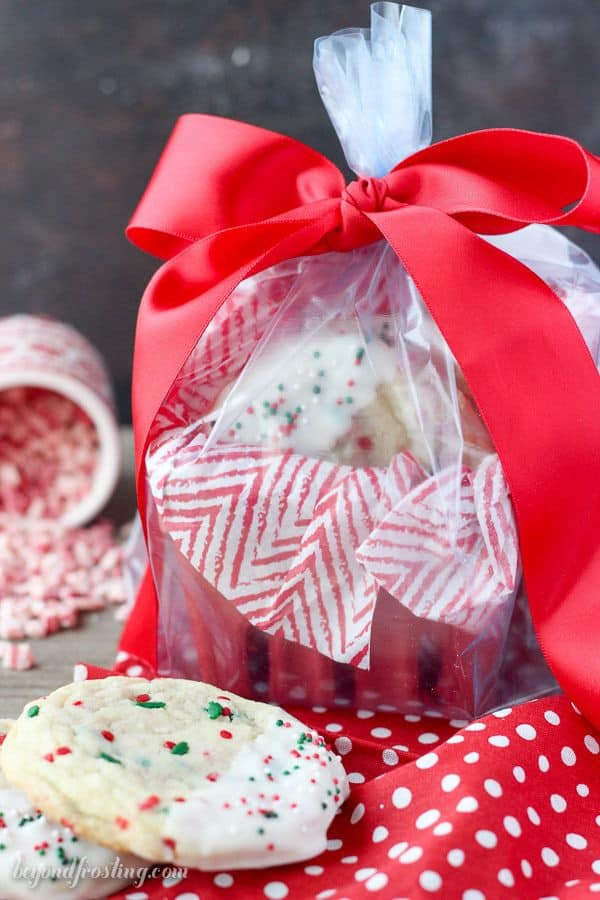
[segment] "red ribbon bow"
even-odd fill
[[[477,236],[481,233],[507,233],[532,223],[575,226],[600,233],[600,160],[569,138],[505,129],[480,131],[435,144],[412,155],[382,179],[362,178],[345,187],[343,176],[331,162],[298,141],[241,123],[200,115],[180,118],[128,229],[128,236],[140,247],[168,260],[151,280],[140,306],[135,349],[133,395],[140,509],[145,517],[145,454],[151,425],[177,374],[218,308],[241,280],[284,259],[334,250],[344,251],[385,237],[411,276],[461,367],[499,454],[510,489],[518,525],[525,580],[532,616],[544,655],[561,685],[594,724],[600,727],[600,659],[598,632],[600,620],[600,376],[575,322],[551,289],[525,266]],[[123,638],[123,646],[154,663],[156,658],[156,598],[149,574]]]

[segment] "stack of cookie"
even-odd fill
[[[159,866],[166,864],[210,870],[266,867],[306,859],[325,850],[327,827],[348,795],[348,782],[341,762],[319,735],[279,708],[246,700],[204,683],[174,679],[109,678],[71,684],[27,705],[16,722],[0,720],[2,738],[0,795],[2,838],[0,845],[0,896],[5,900],[26,896],[34,887],[40,897],[65,896],[87,900],[107,895],[123,885],[165,873]]]

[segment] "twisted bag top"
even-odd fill
[[[511,493],[518,525],[524,573],[533,620],[545,657],[563,688],[596,726],[600,726],[600,657],[594,626],[600,615],[600,378],[574,319],[552,290],[526,267],[477,235],[510,233],[531,223],[576,226],[600,234],[600,160],[569,138],[508,129],[485,130],[446,140],[415,152],[383,177],[362,177],[347,186],[340,171],[326,158],[293,139],[238,122],[201,115],[180,118],[128,229],[130,240],[166,261],[148,285],[140,307],[135,348],[133,394],[139,499],[145,517],[145,453],[152,422],[185,360],[228,295],[246,277],[291,257],[352,249],[385,238],[411,276],[463,372],[499,454]],[[123,638],[124,647],[156,663],[156,597],[149,573]]]

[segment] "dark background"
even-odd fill
[[[122,419],[129,417],[130,362],[137,302],[155,263],[127,244],[122,232],[177,116],[185,112],[208,112],[242,119],[292,135],[315,146],[341,164],[341,153],[314,86],[311,69],[312,39],[342,27],[368,25],[369,11],[365,0],[0,0],[0,314],[22,311],[42,311],[69,320],[95,341],[107,358],[115,380]],[[441,138],[471,129],[493,126],[512,126],[567,133],[600,154],[599,76],[600,0],[428,0],[434,15],[434,137]],[[600,256],[599,239],[585,236],[579,242]]]

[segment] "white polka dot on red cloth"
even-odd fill
[[[418,758],[415,763],[416,767],[423,770],[428,769],[435,765],[439,761],[439,757],[435,752],[430,752]]]
[[[215,885],[222,888],[228,888],[232,886],[234,882],[233,877],[228,873],[220,873],[215,876],[213,880]]]
[[[553,810],[558,813],[563,813],[567,807],[567,803],[565,799],[561,794],[553,793],[550,798],[550,803]]]
[[[359,803],[354,809],[351,815],[350,819],[350,823],[354,825],[360,821],[364,815],[365,811],[365,806],[363,803]]]
[[[465,741],[464,735],[460,734],[456,734],[448,738],[446,742],[448,744],[456,744],[461,743]]]
[[[439,737],[437,734],[430,732],[424,732],[419,735],[418,740],[419,743],[426,745],[435,743],[439,741]]]
[[[482,892],[477,889],[468,889],[462,893],[462,900],[486,900],[485,896]]]
[[[505,735],[493,735],[488,738],[489,744],[495,747],[504,748],[510,745],[510,739]]]
[[[418,882],[422,889],[428,892],[436,892],[440,890],[443,884],[442,879],[439,873],[433,870],[424,870],[419,876]]]
[[[526,878],[532,878],[533,870],[530,862],[526,859],[522,859],[520,864],[522,873]]]
[[[274,881],[267,883],[264,887],[263,892],[268,899],[269,900],[283,900],[283,898],[287,897],[289,893],[289,889],[285,883],[281,881]]]
[[[178,894],[175,898],[175,900],[200,900],[199,894],[187,892],[182,894]],[[284,896],[286,895],[281,895]]]
[[[579,796],[583,797],[587,797],[590,792],[589,785],[581,783],[576,786],[576,790]]]
[[[441,781],[441,786],[443,791],[448,793],[454,790],[461,782],[459,774],[449,773],[444,775]]]
[[[550,768],[550,763],[546,755],[540,754],[538,757],[538,767],[541,772],[544,773],[548,772]]]
[[[388,857],[391,859],[396,859],[407,849],[409,845],[406,841],[402,841],[393,845],[388,852]]]
[[[320,875],[324,872],[324,868],[322,866],[314,865],[309,865],[304,868],[304,873],[312,877],[316,877]]]
[[[373,843],[379,843],[387,839],[389,832],[388,828],[382,825],[380,825],[375,827],[372,834],[372,839]]]
[[[531,806],[527,806],[527,815],[530,821],[534,825],[539,826],[541,822],[540,816],[535,808]]]
[[[431,827],[434,823],[438,821],[441,815],[440,811],[436,809],[428,809],[417,817],[415,824],[417,829],[422,830]]]
[[[488,829],[479,829],[475,834],[475,841],[482,847],[488,849],[492,849],[497,846],[498,840],[496,834],[492,831]]]
[[[403,717],[407,723],[416,723],[422,720],[420,715],[411,714],[407,714]]]
[[[341,724],[337,723],[329,723],[325,726],[325,730],[332,733],[336,733],[342,731],[343,726]]]
[[[395,789],[392,795],[392,804],[398,809],[405,809],[411,803],[412,797],[412,793],[409,788],[402,786]]]
[[[375,712],[370,710],[363,709],[359,709],[356,713],[357,718],[362,719],[366,719],[371,718],[375,716]]]
[[[400,759],[398,754],[396,750],[391,748],[387,748],[382,751],[382,759],[385,764],[390,766],[394,766],[398,764]]]
[[[553,849],[548,847],[544,847],[541,851],[541,858],[545,865],[549,867],[553,867],[557,866],[560,860],[558,855]]]
[[[544,717],[547,722],[552,725],[557,726],[560,724],[560,717],[555,711],[551,710],[546,710],[544,713]]]
[[[376,727],[371,730],[371,736],[377,739],[385,739],[390,737],[392,733],[391,729],[384,727]]]
[[[508,815],[504,817],[503,822],[504,827],[508,834],[513,837],[517,838],[521,836],[522,830],[520,824],[516,818],[512,815]]]
[[[527,723],[523,723],[518,725],[515,729],[517,734],[523,739],[528,741],[532,741],[536,739],[537,735],[536,729],[531,725]]]
[[[350,772],[347,776],[349,782],[356,784],[361,784],[365,782],[365,777],[362,773],[358,772]]]
[[[447,860],[450,865],[456,868],[460,867],[464,862],[465,858],[465,854],[463,850],[459,848],[454,848],[448,852],[447,856]]]
[[[471,796],[464,796],[458,803],[456,807],[456,811],[462,813],[471,813],[476,811],[479,807],[478,802],[475,797]]]
[[[473,722],[468,725],[465,728],[466,731],[478,731],[485,730],[486,726],[485,722]]]
[[[592,862],[591,866],[592,870],[595,874],[600,875],[600,859],[597,859]]]
[[[341,863],[346,864],[354,864],[358,861],[358,857],[354,855],[350,855],[341,859]]]
[[[375,867],[362,867],[355,872],[354,877],[356,881],[361,882],[366,881],[370,877],[378,871]]]
[[[573,749],[568,746],[564,746],[561,751],[561,760],[565,765],[570,767],[575,765],[577,760],[576,755]]]
[[[501,709],[494,712],[493,711],[493,716],[497,717],[498,718],[503,718],[509,716],[512,712],[512,708],[508,707]]]
[[[353,745],[351,739],[345,736],[340,737],[336,738],[334,744],[335,748],[340,755],[345,755],[352,751]]]
[[[520,766],[515,766],[513,769],[513,775],[516,781],[520,783],[524,783],[526,779],[526,774],[524,769]]]
[[[496,780],[492,778],[486,778],[484,781],[484,788],[487,793],[492,797],[497,798],[501,797],[503,792],[500,783]]]
[[[423,853],[423,848],[417,845],[415,845],[410,847],[401,854],[399,858],[399,862],[403,864],[411,864],[417,861],[422,857]]]
[[[365,887],[368,891],[373,892],[381,890],[388,885],[389,877],[383,872],[377,872],[369,878],[365,883]]]
[[[142,675],[144,670],[143,670],[142,666],[138,665],[139,664],[135,664],[130,666],[126,669],[126,673],[128,676],[137,677]]]
[[[515,883],[515,879],[513,874],[511,870],[507,868],[503,868],[498,871],[497,876],[498,881],[504,886],[509,888],[513,887]]]
[[[340,849],[343,845],[343,841],[340,839],[329,839],[327,842],[327,851],[335,851]]]
[[[590,753],[597,755],[600,751],[600,745],[595,737],[589,734],[584,737],[584,742],[585,746]]]
[[[464,756],[464,762],[468,764],[474,764],[478,762],[480,757],[479,758],[479,753],[475,752],[476,751],[471,751]]]
[[[433,833],[437,836],[444,836],[453,832],[453,825],[449,822],[439,822],[433,829]]]
[[[568,833],[565,838],[566,842],[572,849],[581,850],[586,849],[588,844],[587,840],[583,835],[576,833]]]

